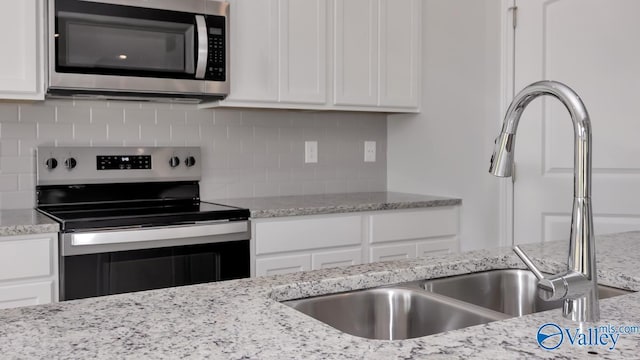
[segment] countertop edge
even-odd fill
[[[38,225],[20,225],[4,226],[0,226],[0,237],[9,236],[34,235],[48,233],[59,233],[59,228],[58,224],[40,224]]]
[[[15,209],[13,210],[0,210],[0,236],[10,236],[31,235],[47,233],[59,233],[59,224],[55,221],[40,213],[33,209]]]
[[[453,198],[447,199],[422,201],[400,202],[370,203],[366,203],[354,205],[340,205],[318,206],[264,209],[250,209],[251,217],[255,219],[264,218],[317,215],[378,211],[411,209],[428,208],[452,206],[457,206],[462,204],[462,200]]]

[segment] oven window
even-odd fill
[[[249,277],[249,240],[222,243],[126,251],[62,257],[60,299],[67,300],[169,287]]]

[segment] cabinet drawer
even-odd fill
[[[33,277],[50,276],[53,270],[52,261],[53,253],[52,249],[54,238],[51,236],[35,236],[31,237],[15,236],[0,238],[0,281]]]
[[[274,257],[263,259],[256,259],[256,276],[284,274],[311,270],[311,254],[304,254],[306,255],[282,256]]]
[[[404,244],[402,245],[392,245],[374,246],[370,248],[370,254],[371,262],[398,260],[414,258],[416,257],[416,244]]]
[[[417,256],[420,257],[429,255],[446,254],[453,253],[458,251],[458,245],[456,237],[445,237],[447,238],[428,239],[430,240],[421,241],[417,243]]]
[[[53,286],[53,281],[45,281],[35,283],[21,284],[6,286],[0,286],[0,309],[12,308],[16,307],[27,306],[50,303],[52,302]]]
[[[325,218],[302,218],[298,219],[257,222],[255,228],[256,251],[257,255],[281,252],[344,246],[362,244],[362,221],[360,216],[340,216]]]
[[[362,251],[359,249],[338,250],[316,253],[312,254],[312,266],[313,270],[335,267],[354,265],[362,263]]]
[[[375,214],[370,216],[370,242],[375,243],[391,241],[417,239],[441,236],[456,235],[458,228],[458,212],[456,207],[446,207],[444,208],[430,209],[418,211],[408,211],[380,214]]]

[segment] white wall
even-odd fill
[[[488,248],[498,246],[498,180],[488,174],[489,161],[501,114],[500,104],[501,2],[496,0],[425,0],[423,10],[423,76],[422,113],[415,115],[393,115],[388,117],[388,190],[396,191],[453,196],[463,198],[461,216],[461,250]]]

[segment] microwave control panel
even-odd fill
[[[208,80],[221,81],[226,81],[226,63],[225,18],[218,16],[207,16],[206,21],[208,29],[208,54],[206,74],[205,78]]]

